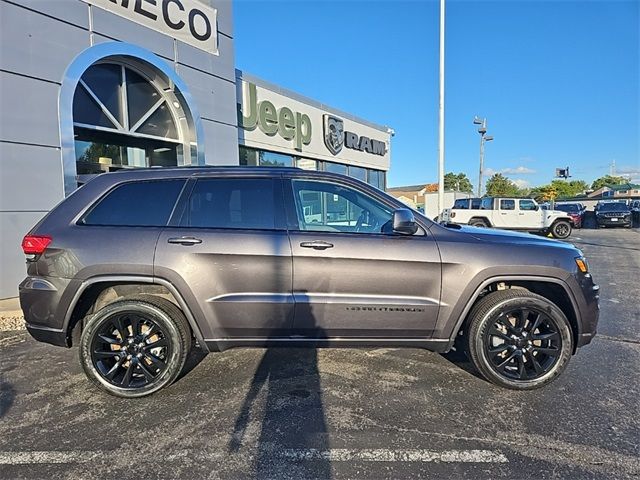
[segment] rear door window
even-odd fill
[[[531,200],[520,200],[519,202],[519,206],[520,210],[525,211],[535,211],[536,209],[536,204]]]
[[[161,227],[166,225],[179,195],[185,183],[185,179],[176,179],[172,180],[163,180],[125,183],[118,186],[101,199],[80,222],[85,225],[104,226],[152,226]]]
[[[509,199],[503,199],[501,200],[500,201],[500,209],[503,210],[515,210],[515,200]]]
[[[181,226],[204,228],[247,229],[276,229],[275,191],[273,179],[267,178],[218,178],[216,179],[202,179],[198,180],[192,192],[186,212],[182,219]]]

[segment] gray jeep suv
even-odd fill
[[[599,294],[581,252],[569,244],[525,234],[488,229],[436,224],[384,193],[360,181],[340,175],[289,168],[183,167],[179,168],[132,170],[100,175],[65,199],[28,233],[22,244],[27,260],[27,277],[20,285],[20,300],[30,334],[38,340],[66,347],[77,345],[84,372],[97,386],[116,396],[133,397],[148,395],[170,384],[180,374],[192,345],[209,352],[235,347],[310,346],[371,346],[418,347],[440,352],[462,347],[482,376],[499,385],[522,390],[547,385],[563,371],[570,357],[596,334]]]

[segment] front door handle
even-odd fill
[[[312,248],[318,250],[324,250],[329,248],[333,248],[334,245],[328,242],[315,240],[317,241],[301,242],[300,245],[301,247],[306,248]]]
[[[176,237],[170,238],[166,241],[171,244],[179,244],[181,245],[188,246],[202,243],[202,240],[194,237],[188,237],[185,236],[181,237]]]

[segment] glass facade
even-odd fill
[[[88,68],[82,76],[74,95],[73,108],[76,165],[79,183],[83,182],[93,175],[122,168],[183,165],[193,163],[197,154],[192,133],[180,129],[178,117],[174,110],[183,108],[179,102],[172,101],[150,80],[128,66],[116,63],[99,63]]]
[[[283,166],[288,167],[295,166],[302,169],[325,171],[350,176],[358,179],[384,191],[385,187],[386,171],[365,168],[351,165],[347,165],[333,162],[322,161],[301,157],[296,157],[289,155],[246,147],[241,145],[239,149],[240,166]]]

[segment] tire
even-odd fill
[[[192,341],[191,332],[187,321],[181,310],[168,300],[151,295],[137,295],[122,298],[104,307],[88,319],[82,332],[79,351],[80,362],[87,376],[96,386],[112,395],[127,398],[135,398],[149,395],[171,384],[181,372],[191,348]]]
[[[516,390],[528,390],[540,388],[555,380],[565,370],[573,350],[571,328],[565,315],[556,305],[543,297],[523,289],[511,289],[491,293],[479,301],[471,311],[467,339],[467,353],[472,363],[485,379],[497,385]],[[511,328],[505,328],[508,322]]]
[[[568,221],[562,220],[558,220],[553,224],[551,228],[551,232],[554,238],[560,239],[564,239],[569,237],[571,233],[572,227],[571,229],[571,225]]]
[[[469,223],[470,226],[485,228],[488,228],[489,226],[486,221],[485,221],[482,219],[471,219]]]

